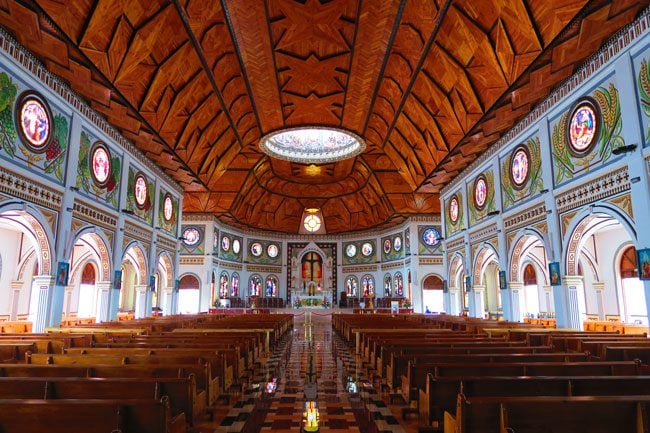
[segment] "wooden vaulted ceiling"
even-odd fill
[[[225,222],[239,226],[296,233],[305,207],[321,207],[328,233],[395,225],[412,214],[439,212],[438,191],[516,123],[619,29],[635,19],[650,0],[125,0],[0,0],[0,23],[118,129],[185,189],[184,212],[212,212]],[[342,127],[366,138],[367,150],[356,158],[316,167],[271,159],[258,150],[258,141],[264,134],[283,127],[315,124]]]

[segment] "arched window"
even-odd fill
[[[394,278],[394,296],[398,297],[402,297],[403,295],[403,278],[401,272],[396,272]]]
[[[88,318],[93,317],[95,313],[96,297],[95,283],[96,281],[96,273],[95,268],[92,263],[89,262],[84,265],[81,276],[81,280],[79,288],[79,300],[77,312],[77,316],[81,318]]]
[[[239,297],[240,278],[238,274],[237,273],[233,273],[231,279],[231,291],[230,295],[233,297]]]
[[[267,277],[266,282],[266,296],[269,297],[277,297],[278,295],[278,279],[275,275],[271,275]]]
[[[523,276],[524,286],[525,313],[530,316],[538,316],[540,312],[539,303],[539,292],[537,284],[537,277],[535,268],[530,262],[524,266]]]
[[[424,312],[440,312],[444,311],[444,304],[443,283],[442,279],[435,275],[429,275],[422,281]]]
[[[374,278],[370,275],[369,274],[362,277],[362,290],[363,290],[362,294],[364,297],[367,296],[374,295],[375,290],[374,287],[375,285]]]
[[[527,264],[524,269],[523,277],[524,283],[524,285],[537,285],[537,279],[535,270],[532,264]]]
[[[178,306],[178,312],[182,314],[194,314],[198,313],[199,307],[199,291],[200,283],[196,276],[189,274],[182,276],[179,283]]]
[[[638,278],[638,271],[637,256],[635,247],[629,245],[624,251],[621,257],[620,265],[619,266],[620,276],[622,279],[631,278]]]
[[[348,276],[345,281],[346,281],[345,285],[347,294],[351,296],[357,296],[358,294],[358,281],[356,277],[354,276]]]
[[[223,271],[220,276],[219,295],[220,298],[227,298],[229,294],[229,276],[227,272]]]
[[[391,287],[392,282],[392,278],[390,274],[386,274],[384,278],[384,296],[386,297],[390,297],[392,292],[392,285]]]
[[[249,280],[249,296],[260,296],[262,283],[262,278],[258,275],[252,275]]]

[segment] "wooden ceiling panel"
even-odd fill
[[[185,189],[184,211],[213,213],[229,225],[297,233],[305,206],[321,207],[328,232],[387,227],[402,222],[409,215],[439,211],[438,192],[563,81],[614,32],[634,19],[650,0],[435,0],[397,0],[375,1],[347,0],[0,0],[0,23],[93,107]],[[337,163],[310,165],[273,160],[259,152],[258,141],[263,134],[283,127],[314,124],[338,126],[357,132],[367,141],[363,155]]]

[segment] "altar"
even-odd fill
[[[331,290],[323,290],[321,289],[314,295],[305,294],[301,292],[293,293],[293,299],[292,306],[295,308],[331,308],[332,302]]]

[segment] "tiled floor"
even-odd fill
[[[342,340],[332,333],[330,314],[324,310],[289,310],[295,313],[294,330],[276,350],[270,358],[260,363],[233,405],[214,407],[212,420],[197,424],[197,429],[200,433],[215,432],[239,432],[252,433],[275,432],[301,432],[305,400],[305,389],[310,387],[309,382],[315,382],[317,391],[316,401],[319,409],[321,432],[376,432],[409,433],[417,431],[417,420],[405,422],[398,418],[402,406],[388,405],[387,395],[382,395],[367,381],[359,364]],[[274,377],[278,380],[277,391],[271,395],[262,391],[265,384]],[[350,376],[358,385],[360,392],[348,393],[344,384]]]

